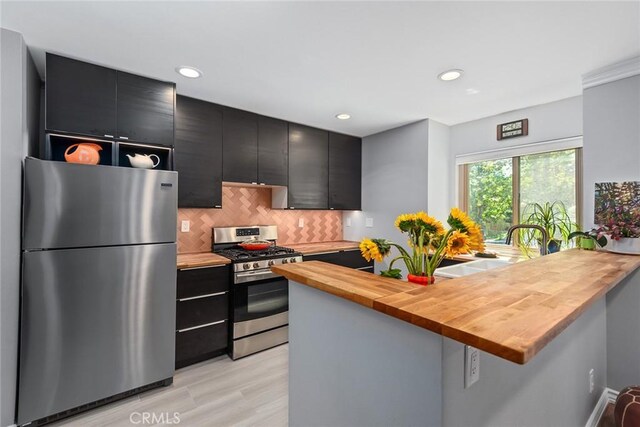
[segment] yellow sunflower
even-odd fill
[[[469,244],[470,244],[470,240],[469,236],[465,233],[456,230],[452,232],[447,241],[445,251],[446,256],[450,257],[456,255],[463,253],[468,253],[470,249]]]
[[[378,262],[382,262],[383,256],[380,251],[377,244],[373,240],[369,239],[364,239],[360,242],[359,247],[362,255],[369,263],[372,259]]]
[[[424,228],[427,233],[434,235],[440,235],[444,234],[444,228],[441,222],[435,218],[422,211],[415,214],[416,225]]]
[[[455,207],[450,210],[450,215],[447,221],[451,227],[455,229],[460,231],[465,232],[471,227],[475,225],[475,222],[463,211]]]
[[[416,218],[416,214],[402,214],[397,217],[395,221],[395,225],[399,230],[403,232],[407,232],[411,230],[415,226]]]
[[[471,250],[474,250],[480,252],[484,252],[485,246],[482,232],[481,227],[476,224],[472,224],[474,225],[468,227],[467,232],[470,241],[469,245]]]

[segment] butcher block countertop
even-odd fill
[[[184,254],[177,254],[177,269],[203,267],[221,265],[228,264],[231,262],[229,259],[213,253],[211,252],[202,252],[204,253]]]
[[[519,364],[526,363],[595,302],[640,266],[640,256],[620,255],[604,252],[574,249],[509,265],[473,275],[444,281],[437,278],[436,284],[424,287],[347,268],[315,261],[272,267],[273,271],[295,281],[341,297]]]
[[[322,242],[316,243],[294,244],[288,244],[283,246],[296,250],[304,255],[308,255],[326,252],[333,252],[337,251],[359,249],[359,242],[341,240],[343,241]]]

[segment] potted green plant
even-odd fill
[[[522,212],[521,219],[521,224],[531,224],[538,225],[545,229],[549,238],[547,247],[548,253],[554,253],[559,251],[563,242],[568,245],[570,241],[569,237],[572,232],[576,230],[577,226],[571,219],[563,202],[559,201],[554,202],[534,203],[530,203],[525,206]],[[522,250],[526,252],[531,245],[535,242],[540,247],[542,243],[542,237],[540,231],[533,229],[522,229],[520,233],[520,240],[519,244]]]
[[[606,246],[607,251],[618,253],[640,255],[640,208],[616,207],[605,215],[601,217],[603,224],[596,229],[591,231],[591,233],[604,240],[604,244],[600,246]]]
[[[603,247],[607,245],[607,240],[605,236],[596,229],[591,229],[593,230],[587,232],[583,231],[574,231],[568,235],[568,239],[578,238],[578,243],[580,248],[588,250],[594,250],[596,245]]]

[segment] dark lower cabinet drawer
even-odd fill
[[[228,293],[224,292],[216,295],[179,300],[177,301],[176,316],[176,328],[178,331],[226,319],[228,319],[228,306],[229,302]]]
[[[304,261],[310,261],[315,260],[358,269],[366,267],[372,267],[374,262],[367,262],[362,256],[359,250],[347,250],[336,252],[306,255],[303,258]]]
[[[176,353],[175,357],[177,369],[226,353],[228,342],[228,320],[223,320],[218,323],[189,330],[176,332]]]
[[[191,297],[226,291],[229,289],[230,275],[229,265],[217,266],[199,268],[185,269],[178,270],[177,275],[177,297],[178,299]]]

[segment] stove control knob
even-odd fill
[[[272,260],[269,260],[268,262],[268,266],[272,266],[276,263]]]
[[[290,263],[295,263],[297,262],[296,258],[291,258],[290,261]]]
[[[282,259],[282,264],[287,264],[288,262],[288,260],[286,259]]]
[[[245,263],[244,265],[243,263],[243,268],[244,270],[248,270],[250,267],[251,266],[247,263]]]
[[[253,264],[253,268],[259,268],[259,264],[258,262],[254,262]]]

